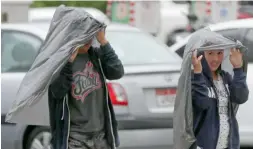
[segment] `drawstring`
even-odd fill
[[[66,98],[67,97],[64,97],[63,104],[63,111],[61,119],[62,121],[64,118],[64,111],[65,107],[64,109]]]

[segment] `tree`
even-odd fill
[[[107,1],[33,1],[32,5],[29,7],[56,7],[62,4],[66,5],[66,6],[83,7],[91,7],[96,8],[100,10],[105,13],[106,11],[106,7]]]

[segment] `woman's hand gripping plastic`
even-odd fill
[[[194,69],[194,73],[202,73],[202,67],[201,60],[203,57],[203,55],[199,55],[201,56],[197,57],[197,50],[194,50],[192,56],[192,64]]]

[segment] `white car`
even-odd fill
[[[124,65],[125,75],[120,80],[108,81],[107,85],[110,86],[109,95],[112,95],[112,101],[118,123],[120,141],[120,145],[119,149],[169,149],[173,144],[173,133],[172,129],[173,121],[173,111],[176,92],[177,81],[179,77],[182,59],[175,53],[169,51],[167,46],[155,41],[153,36],[143,32],[136,28],[127,25],[109,24],[106,30],[106,34],[107,38]],[[28,24],[2,24],[1,29],[1,52],[2,56],[1,67],[1,88],[1,101],[2,105],[1,110],[2,117],[1,130],[2,139],[1,140],[1,147],[4,149],[41,149],[50,142],[50,135],[48,127],[6,123],[4,120],[6,115],[12,104],[20,84],[25,74],[29,69],[34,60],[47,33],[49,24],[38,24],[30,23]],[[36,115],[40,119],[47,115],[47,111],[44,110],[45,106],[38,106],[37,110],[30,114]]]
[[[219,33],[225,36],[240,40],[248,49],[249,51],[247,55],[248,57],[247,83],[249,88],[249,98],[247,102],[241,105],[240,104],[239,110],[237,114],[237,118],[239,125],[239,132],[242,146],[252,146],[253,148],[253,116],[250,114],[252,110],[253,106],[253,19],[246,19],[242,20],[236,20],[217,24],[211,25],[209,26],[211,30]],[[179,56],[183,57],[184,49],[186,44],[191,35],[189,35],[189,36],[169,48],[171,51],[176,52]]]
[[[41,22],[47,23],[50,22],[53,17],[53,15],[57,7],[43,7],[41,8],[30,8],[28,14],[29,23],[30,22],[36,23]],[[81,7],[90,14],[99,21],[106,23],[104,24],[109,24],[110,22],[109,18],[101,11],[99,9],[87,7]]]
[[[174,0],[165,0],[167,1],[161,0],[161,10],[160,8],[161,16],[161,22],[159,31],[157,35],[157,38],[163,42],[166,43],[168,43],[169,46],[171,41],[171,36],[176,33],[183,32],[186,28],[188,24],[188,20],[186,16],[186,15],[188,12],[188,7],[189,7],[187,2],[178,1]]]

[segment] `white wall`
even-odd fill
[[[7,13],[7,18],[7,23],[11,23],[26,22],[28,21],[28,13],[29,7],[31,3],[31,1],[18,1],[14,2],[8,1],[2,1],[1,11],[2,17],[4,13]],[[2,22],[2,23],[6,23],[6,22]]]

